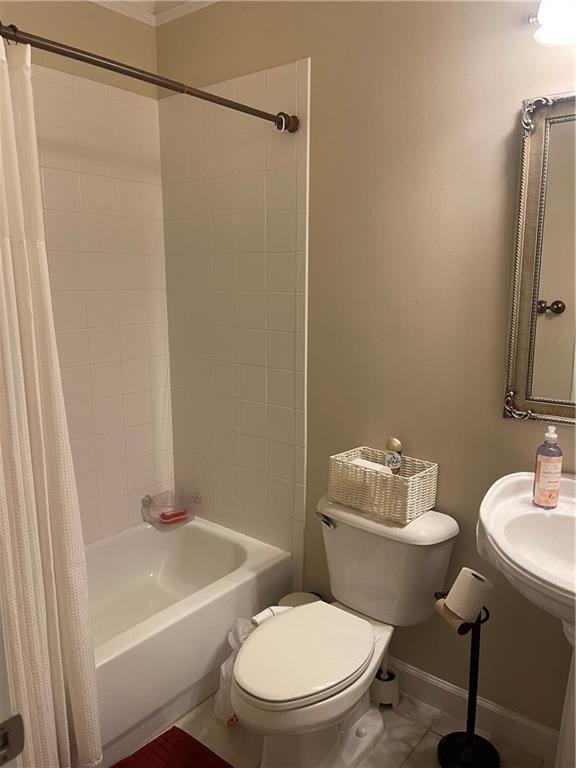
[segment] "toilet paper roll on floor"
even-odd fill
[[[271,606],[263,610],[251,618],[252,623],[255,627],[259,627],[262,624],[269,619],[286,611],[291,609],[291,606],[279,606]]]
[[[474,622],[479,614],[493,585],[488,579],[481,574],[467,567],[463,567],[454,582],[445,600],[445,606],[454,614],[467,622]]]

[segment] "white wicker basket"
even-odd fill
[[[425,512],[433,508],[436,499],[438,464],[403,455],[399,474],[391,475],[351,463],[353,459],[361,458],[385,464],[385,452],[367,447],[360,447],[330,457],[328,498],[333,501],[351,507],[376,520],[390,520],[402,524],[406,524]]]

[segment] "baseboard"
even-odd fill
[[[558,732],[552,728],[500,706],[486,699],[478,697],[477,726],[479,730],[493,735],[548,762],[554,763],[558,739]],[[397,672],[401,691],[416,699],[457,717],[466,717],[467,692],[463,689],[404,662],[391,657],[389,661],[391,667]]]

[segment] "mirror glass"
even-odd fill
[[[517,234],[514,252],[506,380],[503,415],[516,420],[535,419],[576,425],[576,252],[576,183],[576,93],[562,93],[528,99],[523,102],[520,116],[521,140],[520,180],[517,214]]]
[[[576,314],[575,310],[576,260],[576,212],[575,183],[576,157],[576,120],[572,117],[549,121],[548,159],[542,211],[543,215],[542,244],[540,266],[532,381],[532,397],[569,402],[575,402],[575,370]]]

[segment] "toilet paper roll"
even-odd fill
[[[270,606],[257,614],[251,618],[251,621],[254,626],[258,627],[262,624],[269,619],[286,611],[291,609],[291,606]]]
[[[446,597],[445,604],[450,611],[466,621],[471,622],[475,621],[486,599],[488,593],[493,585],[487,578],[467,567],[463,567],[458,575]]]
[[[434,605],[437,612],[452,629],[460,635],[466,634],[466,633],[470,628],[470,623],[462,619],[446,607],[446,602],[445,598],[439,598]]]

